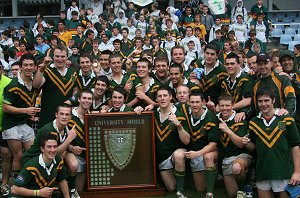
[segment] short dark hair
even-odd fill
[[[104,82],[108,87],[110,84],[110,82],[107,76],[103,75],[99,75],[101,76],[97,76],[94,82],[95,85],[96,83],[96,82],[100,81]]]
[[[60,104],[56,107],[56,113],[58,113],[59,109],[62,108],[69,108],[71,113],[72,107],[72,106],[68,104],[64,103],[62,103]]]
[[[140,58],[137,62],[137,63],[144,62],[142,63],[147,63],[148,69],[152,68],[150,67],[152,66],[150,61],[146,58]]]
[[[85,88],[81,90],[78,96],[78,98],[82,97],[83,93],[87,93],[92,95],[93,97],[93,92],[89,89]]]
[[[113,41],[113,45],[117,44],[121,44],[121,40],[120,39],[116,39]]]
[[[112,93],[113,95],[113,92],[117,92],[123,95],[125,100],[127,99],[128,95],[128,91],[123,88],[125,87],[121,86],[117,85],[119,86],[117,86],[114,88]]]
[[[176,63],[174,63],[170,65],[169,70],[169,72],[171,68],[179,68],[180,73],[183,74],[183,68],[180,64]]]
[[[202,93],[201,92],[197,90],[193,90],[193,92],[192,90],[189,96],[189,98],[192,96],[200,96],[201,100],[202,99],[204,98]]]
[[[171,56],[172,56],[175,49],[180,49],[184,52],[183,53],[185,52],[184,47],[183,47],[179,45],[174,45],[176,46],[172,47],[171,52]]]
[[[20,65],[21,67],[25,59],[26,60],[33,60],[35,65],[35,60],[33,55],[29,53],[27,54],[22,55],[22,57],[20,59]]]
[[[155,66],[157,62],[166,62],[169,67],[169,61],[167,57],[165,55],[161,54],[162,55],[158,55],[155,59],[154,62],[154,66]]]
[[[230,101],[232,105],[234,102],[233,98],[230,94],[226,93],[223,93],[222,95],[218,97],[218,104],[221,100]]]
[[[263,96],[267,96],[271,98],[273,101],[275,98],[275,94],[274,90],[267,86],[262,86],[264,87],[261,87],[257,90],[256,95],[256,99],[257,101],[259,97]]]
[[[54,132],[46,132],[46,133],[42,135],[40,141],[40,145],[41,147],[45,147],[47,141],[49,140],[53,140],[57,141],[57,134],[56,136],[52,133]]]
[[[236,54],[232,52],[228,54],[225,60],[226,61],[228,59],[234,59],[238,62],[236,63],[240,63],[239,60],[239,56]]]
[[[111,59],[116,58],[120,58],[122,61],[122,58],[120,54],[116,53],[111,53],[113,54],[110,54],[109,58],[109,62],[111,62]]]
[[[156,98],[157,96],[158,91],[164,90],[168,92],[168,94],[172,96],[172,91],[170,87],[165,85],[160,85],[162,86],[159,86],[156,93]]]
[[[204,51],[206,51],[207,49],[211,49],[215,51],[218,56],[220,50],[218,45],[216,44],[217,43],[212,42],[208,43],[205,47]]]

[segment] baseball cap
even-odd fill
[[[267,54],[261,53],[257,55],[257,59],[256,62],[260,61],[264,61],[269,62],[270,60],[270,56]]]

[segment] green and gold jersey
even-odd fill
[[[67,178],[68,176],[66,168],[65,168],[63,160],[58,156],[55,156],[55,157],[49,165],[45,164],[45,163],[42,157],[42,154],[39,155],[32,158],[24,164],[21,170],[21,171],[17,177],[14,182],[14,185],[32,190],[39,190],[46,187],[58,187],[58,182],[59,182]],[[52,195],[52,197],[55,193],[59,194],[59,190]]]
[[[247,74],[241,71],[237,76],[234,82],[231,82],[231,81],[230,77],[227,78],[223,80],[221,85],[222,89],[221,88],[222,94],[225,93],[229,94],[233,97],[234,103],[236,103],[240,101],[244,98],[251,97],[253,93],[253,89],[252,91],[253,85],[253,81],[251,77]]]
[[[91,58],[92,61],[95,60],[99,61],[100,59],[101,51],[99,50],[96,52],[95,52],[92,50],[89,54]]]
[[[145,93],[151,100],[155,101],[156,99],[157,89],[159,88],[160,84],[159,82],[154,79],[155,78],[150,77],[151,79],[149,84],[148,87],[145,87]]]
[[[143,85],[142,84],[141,79],[136,75],[138,74],[132,73],[127,72],[123,70],[122,69],[122,74],[123,76],[121,82],[119,82],[115,81],[113,78],[110,80],[110,86],[113,91],[113,88],[119,85],[125,87],[127,81],[130,81],[132,84],[132,89],[131,89],[128,97],[126,101],[126,103],[128,103],[132,101],[135,97],[136,88],[137,88]]]
[[[82,148],[86,148],[86,135],[84,129],[84,120],[83,120],[80,118],[79,117],[75,107],[72,111],[72,116],[68,124],[69,129],[73,129],[72,128],[75,124],[75,130],[77,135],[75,139],[71,142],[71,145],[76,146],[78,146]],[[85,157],[85,153],[83,150],[80,155],[81,157]]]
[[[223,157],[227,158],[229,157],[236,156],[242,153],[248,153],[248,150],[244,148],[241,148],[237,146],[232,142],[227,133],[226,133],[221,130],[219,130],[219,147]],[[235,110],[232,115],[226,120],[224,120],[224,121],[233,133],[240,137],[244,137],[248,132],[248,125],[246,121],[245,120],[240,122],[235,122],[234,117],[235,119],[236,114]],[[220,113],[216,116],[220,119],[221,119],[221,115]]]
[[[97,76],[96,75],[94,72],[94,71],[91,70],[90,74],[88,76],[84,76],[82,73],[82,72],[81,68],[77,73],[77,78],[76,78],[79,91],[83,89],[90,89],[94,86],[94,82]]]
[[[117,110],[113,108],[113,107],[108,110],[108,112],[112,113],[115,112],[133,112],[134,110],[134,109],[124,104],[123,105],[120,109]]]
[[[125,53],[124,54],[126,57],[132,52],[134,44],[132,41],[128,39],[128,40],[126,43],[123,39],[121,42],[121,51]]]
[[[270,76],[262,78],[260,78],[254,83],[253,90],[253,96],[255,108],[257,113],[259,112],[257,105],[256,96],[257,90],[258,90],[263,87],[267,87],[272,88],[275,94],[275,100],[274,107],[277,108],[284,108],[293,116],[295,115],[296,109],[296,102],[295,91],[288,77],[279,75],[274,72],[272,72]]]
[[[22,158],[22,164],[24,164],[29,160],[34,157],[39,155],[41,153],[40,146],[40,142],[42,137],[46,134],[51,133],[52,136],[56,137],[56,139],[59,147],[65,140],[69,131],[67,127],[65,127],[64,132],[63,134],[60,134],[56,124],[56,120],[53,121],[43,126],[42,128],[38,129],[38,130],[33,143],[30,147],[29,149],[25,150],[25,151]]]
[[[214,67],[211,71],[207,72],[206,69],[204,60],[203,59],[200,63],[199,68],[204,68],[204,73],[201,79],[200,80],[200,86],[203,91],[203,94],[206,100],[208,100],[208,96],[210,96],[211,99],[216,105],[218,101],[218,98],[221,94],[222,87],[221,86],[222,81],[229,76],[227,72],[225,67],[217,60],[217,61]]]
[[[177,149],[181,148],[185,148],[186,146],[181,140],[178,133],[177,129],[174,125],[170,125],[170,121],[168,119],[162,120],[161,121],[160,112],[160,108],[158,108],[154,110],[155,122],[156,144],[156,152],[157,160],[158,164],[162,162],[172,155],[173,152]],[[174,113],[181,124],[185,131],[189,132],[186,120],[183,114],[174,106],[172,106],[172,113]]]
[[[271,120],[267,121],[262,117],[261,113],[257,116],[252,119],[249,123],[249,137],[256,146],[257,159],[256,162],[256,177],[257,181],[266,180],[275,180],[290,179],[293,172],[293,163],[291,151],[291,147],[299,146],[300,140],[296,125],[294,119],[289,115],[278,116],[277,114],[280,109],[276,109],[275,114]]]
[[[92,50],[93,49],[92,42],[87,40],[86,38],[85,40],[82,44],[80,51],[82,53],[90,53]]]
[[[13,78],[10,82],[4,89],[4,94],[3,103],[18,108],[23,108],[34,107],[36,98],[38,96],[39,90],[32,87],[27,87],[22,80],[18,74],[18,77]],[[2,124],[3,130],[5,130],[13,127],[19,125],[27,123],[29,116],[28,114],[16,114],[4,113],[3,116]]]
[[[68,68],[66,73],[63,77],[60,73],[52,64],[45,70],[44,74],[45,82],[42,86],[43,93],[41,103],[41,111],[40,115],[39,128],[45,124],[50,122],[55,119],[55,111],[57,106],[62,103],[69,99],[73,94],[73,89],[77,87],[77,79],[76,81],[77,76],[76,71],[72,68]]]
[[[207,107],[203,106],[204,113],[202,114],[200,118],[195,118],[192,114],[191,109],[187,106],[182,106],[181,108],[184,113],[185,116],[186,114],[186,118],[188,126],[191,136],[191,140],[188,146],[190,150],[197,151],[202,149],[211,142],[218,142],[219,126],[218,127],[219,122],[216,117],[214,113],[207,109]]]

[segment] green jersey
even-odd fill
[[[108,110],[108,112],[112,113],[115,112],[133,112],[134,110],[134,109],[124,104],[123,104],[121,108],[117,110],[113,108],[113,107]]]
[[[128,40],[126,43],[123,39],[121,42],[121,51],[125,53],[123,54],[127,57],[133,49],[134,43],[130,40],[128,38]]]
[[[201,79],[200,80],[200,87],[202,88],[205,99],[208,100],[208,96],[210,96],[211,99],[216,105],[218,101],[218,98],[221,94],[221,84],[223,80],[229,76],[227,72],[225,67],[217,60],[217,61],[214,67],[211,71],[207,71],[205,66],[205,62],[203,59],[200,63],[199,68],[204,68],[204,73]]]
[[[222,81],[221,88],[221,94],[226,93],[231,95],[233,99],[234,104],[238,103],[240,101],[244,98],[252,97],[253,93],[253,89],[252,91],[253,85],[253,81],[251,77],[247,74],[241,71],[240,72],[236,77],[234,82],[232,82],[230,77],[227,78]],[[250,109],[250,107],[246,107],[246,108],[240,110],[247,113]]]
[[[260,113],[249,122],[249,130],[250,138],[256,146],[257,159],[256,162],[256,177],[257,181],[266,180],[275,180],[290,179],[293,172],[293,167],[291,149],[292,147],[299,146],[300,140],[296,125],[294,119],[290,115],[286,115],[280,116],[277,115],[278,109],[277,109],[274,116],[270,121],[266,121]]]
[[[43,93],[41,101],[41,111],[40,115],[39,128],[40,128],[45,124],[55,119],[55,110],[58,105],[64,102],[70,98],[73,94],[73,89],[77,87],[76,79],[77,77],[76,71],[72,68],[68,68],[64,76],[55,68],[53,64],[46,68],[44,75],[45,82],[42,86]]]
[[[253,96],[256,112],[258,112],[256,97],[257,90],[258,90],[263,87],[268,87],[272,89],[275,93],[275,100],[274,107],[277,108],[284,108],[293,116],[295,115],[296,109],[296,102],[295,91],[288,77],[279,75],[277,73],[273,72],[269,76],[262,78],[261,76],[254,85],[253,88]]]
[[[135,97],[136,89],[137,88],[141,86],[142,86],[141,79],[134,73],[130,73],[123,70],[122,71],[122,77],[123,75],[121,82],[117,82],[117,81],[113,79],[113,76],[110,81],[110,85],[112,89],[117,86],[120,85],[124,87],[125,87],[127,81],[130,81],[132,84],[132,89],[131,89],[128,97],[126,103],[128,103],[132,101]]]
[[[158,164],[162,162],[171,156],[174,151],[180,148],[185,148],[186,146],[181,140],[178,133],[177,127],[170,125],[170,121],[168,119],[162,120],[160,114],[160,108],[158,108],[154,110],[155,122],[156,144],[156,150],[157,160]],[[172,113],[174,113],[181,124],[185,131],[189,132],[186,120],[183,114],[174,106],[172,106]]]
[[[2,105],[4,97],[4,89],[11,81],[11,79],[7,77],[2,74],[1,73],[0,80],[0,131],[2,131],[2,120],[3,116]]]
[[[94,71],[91,70],[89,75],[88,76],[84,76],[81,69],[77,72],[77,79],[76,77],[77,83],[79,90],[86,89],[90,89],[94,86],[94,82],[97,76],[96,75],[94,72]]]
[[[45,187],[58,187],[58,182],[59,182],[67,178],[68,176],[66,168],[65,168],[63,160],[58,156],[55,156],[55,157],[49,165],[45,163],[43,159],[42,154],[39,155],[32,158],[27,162],[23,165],[21,171],[17,177],[14,182],[14,186],[15,185],[19,187],[22,187],[33,190],[39,190]],[[56,194],[60,194],[57,190],[52,196]]]
[[[86,53],[90,53],[92,50],[93,49],[92,42],[86,39],[85,40],[82,44],[80,52],[82,53],[80,54]]]
[[[182,84],[187,86],[188,87],[190,91],[194,91],[195,90],[201,92],[200,87],[196,84],[190,81],[186,78],[184,76],[183,82]],[[177,86],[175,87],[172,82],[170,79],[169,86],[172,90],[172,95],[174,100],[178,100],[176,98],[176,92]]]
[[[60,134],[56,124],[56,120],[53,121],[43,126],[42,128],[38,129],[36,136],[33,143],[30,147],[29,149],[25,150],[25,151],[22,158],[22,164],[26,163],[29,160],[34,157],[39,155],[41,152],[40,147],[40,143],[41,139],[45,134],[50,133],[51,133],[51,135],[55,136],[58,143],[58,146],[62,144],[65,140],[69,131],[69,130],[66,126],[63,134]]]
[[[236,156],[242,153],[248,153],[248,150],[245,148],[241,148],[237,146],[232,142],[227,133],[226,133],[221,130],[219,132],[219,147],[223,157],[227,158],[229,157]],[[224,121],[233,133],[240,137],[244,137],[248,132],[248,125],[246,121],[245,120],[240,122],[235,122],[234,117],[235,119],[236,114],[235,110],[234,113],[226,120],[224,120]],[[220,113],[216,116],[220,119],[221,119],[221,115]]]
[[[187,106],[182,106],[182,110],[186,116],[187,122],[191,136],[191,140],[189,146],[189,150],[197,151],[202,149],[211,142],[218,142],[219,127],[218,126],[219,121],[217,119],[214,113],[207,109],[207,107],[203,106],[204,113],[202,114],[200,118],[195,118],[192,114],[191,109]]]
[[[36,98],[38,96],[39,90],[32,87],[27,87],[24,82],[20,77],[20,75],[18,75],[18,77],[13,78],[9,84],[4,88],[4,96],[3,103],[18,108],[23,108],[34,107]],[[3,130],[5,130],[13,127],[19,125],[24,124],[28,122],[30,116],[27,114],[21,113],[23,114],[18,114],[4,113],[3,116],[2,124]]]
[[[71,145],[76,146],[78,146],[82,148],[86,148],[86,135],[84,129],[84,120],[79,117],[75,107],[72,111],[72,116],[68,124],[69,129],[71,129],[74,125],[76,126],[75,129],[77,135],[75,139],[71,142]],[[81,157],[85,157],[85,153],[83,150],[80,155]]]

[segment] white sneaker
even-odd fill
[[[242,191],[238,191],[237,194],[236,198],[246,198],[246,193]]]
[[[205,198],[213,198],[213,193],[206,193],[206,194]]]
[[[182,192],[178,191],[177,192],[176,194],[178,198],[187,198]]]
[[[78,189],[72,189],[71,192],[71,198],[80,198],[80,196],[77,190]]]

